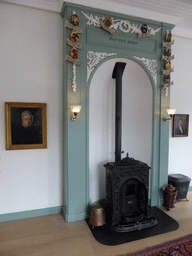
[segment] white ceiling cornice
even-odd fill
[[[102,0],[108,2],[108,4],[113,3],[126,5],[130,5],[136,7],[146,9],[150,11],[161,12],[159,13],[174,15],[181,17],[187,17],[191,19],[192,19],[192,1],[188,0],[135,0]],[[63,0],[1,0],[1,2],[4,2],[19,5],[46,10],[47,10],[60,13],[61,11]],[[69,0],[69,2],[81,2],[79,1],[71,1]],[[89,6],[89,1],[87,1],[87,6]],[[82,1],[82,3],[84,2],[86,1]]]
[[[144,0],[109,0],[112,2],[119,3],[145,9],[155,12],[157,12],[168,15],[175,16],[192,19],[192,1],[180,0]]]
[[[95,0],[65,0],[68,2],[85,5],[88,6],[98,8],[98,7],[107,11],[113,11],[134,16],[150,19],[158,21],[170,23],[174,24],[179,27],[192,30],[192,0]],[[61,12],[62,6],[64,0],[0,0],[1,2],[23,6],[44,10],[59,13]]]

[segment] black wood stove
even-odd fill
[[[122,104],[122,76],[126,63],[117,62],[115,65],[112,77],[116,80],[116,105],[115,150],[115,162],[111,162],[104,165],[106,169],[106,202],[103,204],[106,212],[106,218],[112,229],[118,232],[127,232],[151,227],[157,224],[157,220],[151,215],[150,207],[148,203],[149,172],[150,168],[147,164],[129,157],[128,153],[126,158],[121,159],[121,148]]]

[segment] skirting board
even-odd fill
[[[28,211],[19,212],[11,213],[4,214],[0,215],[0,222],[3,222],[17,220],[29,218],[38,217],[42,216],[51,215],[55,214],[62,213],[62,210],[63,206],[56,206],[58,207],[53,207],[40,209]]]
[[[67,222],[71,222],[76,221],[80,219],[84,219],[87,217],[86,214],[87,213],[83,213],[78,215],[70,215],[66,214],[65,207],[63,206],[56,206],[58,207],[53,207],[41,209],[20,212],[3,214],[0,215],[0,222],[3,222],[17,220],[29,218],[38,217],[43,216],[56,214],[61,213],[63,213]],[[190,186],[188,190],[189,192],[192,191],[192,186]],[[162,202],[161,203],[162,205]]]

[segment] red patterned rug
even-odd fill
[[[184,237],[157,245],[157,246],[147,248],[147,249],[133,253],[124,255],[125,256],[192,256],[192,234],[191,234]]]

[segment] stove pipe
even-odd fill
[[[115,130],[115,162],[117,162],[121,160],[121,139],[122,121],[122,77],[124,69],[126,65],[126,63],[118,62],[116,62],[113,72],[112,77],[114,79],[116,79],[116,105]]]

